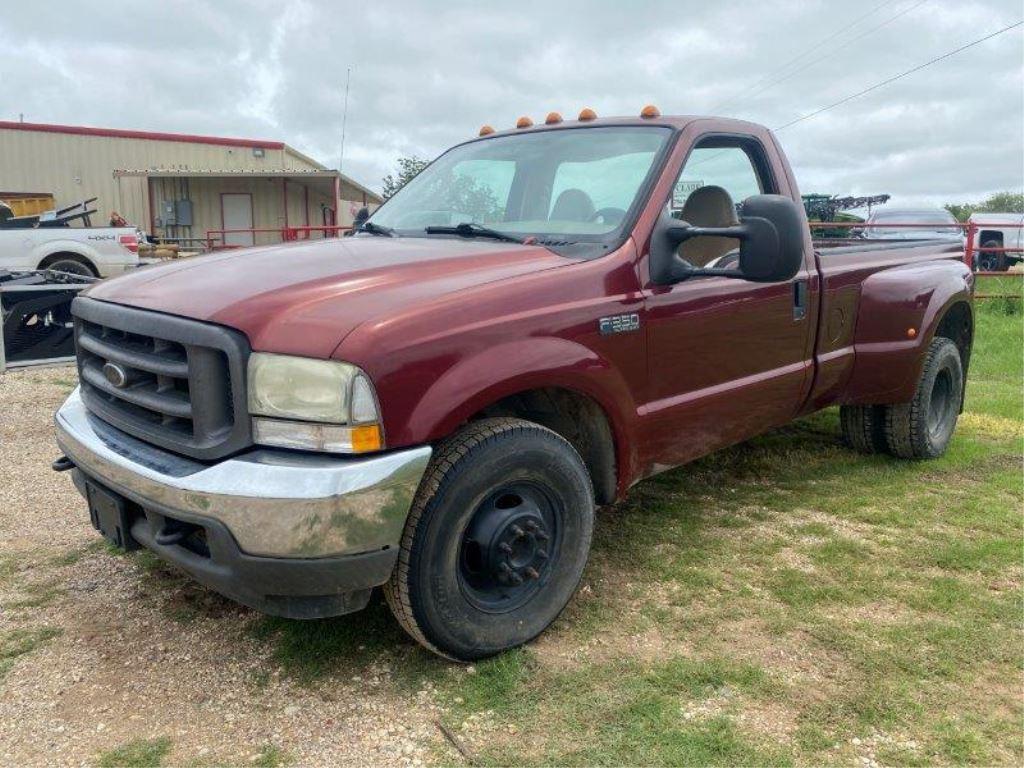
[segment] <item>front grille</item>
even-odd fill
[[[203,460],[218,459],[252,444],[245,395],[245,369],[250,348],[242,334],[223,327],[169,315],[78,297],[72,304],[82,397],[88,409],[97,417],[137,438],[175,452]]]

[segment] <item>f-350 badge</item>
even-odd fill
[[[638,313],[625,314],[603,317],[599,319],[599,330],[601,335],[611,335],[621,333],[638,331],[640,327],[640,321]]]

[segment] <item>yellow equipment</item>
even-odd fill
[[[49,193],[30,193],[0,192],[0,202],[4,202],[11,210],[15,216],[37,215],[55,209],[55,200],[53,195]]]

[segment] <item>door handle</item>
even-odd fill
[[[803,320],[807,314],[808,290],[808,283],[807,279],[799,279],[793,282],[793,317],[794,321]]]

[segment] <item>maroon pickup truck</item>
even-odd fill
[[[57,412],[58,469],[70,469],[97,529],[122,548],[147,547],[213,589],[263,612],[309,619],[359,610],[379,585],[404,629],[434,652],[462,660],[484,657],[528,641],[546,629],[573,596],[588,558],[596,507],[612,502],[641,480],[828,406],[840,405],[843,435],[852,447],[914,460],[944,452],[961,411],[973,333],[972,279],[958,243],[919,241],[814,250],[793,174],[774,135],[759,125],[719,118],[663,117],[647,108],[641,117],[564,121],[553,113],[544,124],[482,134],[446,152],[347,237],[222,253],[145,269],[98,284],[74,302],[80,385]]]

